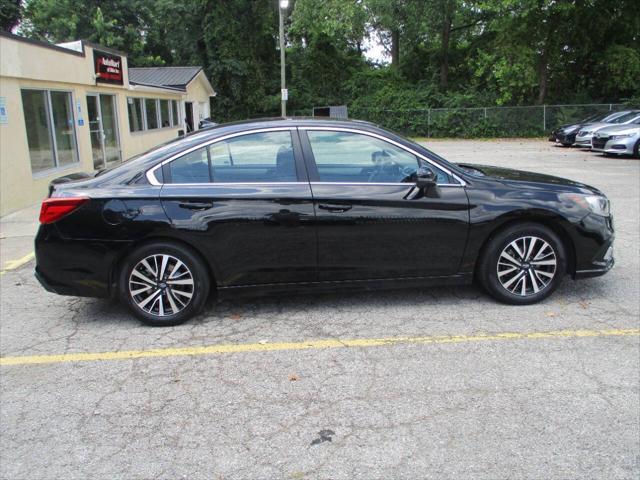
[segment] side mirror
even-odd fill
[[[419,167],[416,173],[416,185],[418,189],[424,190],[436,185],[437,177],[435,173],[429,168],[422,166],[424,167]]]

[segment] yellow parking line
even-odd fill
[[[5,264],[5,269],[0,272],[0,275],[4,275],[8,271],[16,269],[27,263],[36,257],[34,252],[31,252],[26,255],[20,258],[21,259],[6,261]]]
[[[593,337],[628,336],[640,336],[640,329],[613,329],[609,330],[569,330],[538,332],[507,332],[491,334],[406,337],[351,339],[344,340],[334,339],[313,340],[297,342],[232,344],[141,350],[30,356],[0,357],[0,366],[35,364],[48,364],[66,362],[73,362],[119,360],[127,360],[154,357],[170,357],[257,352],[336,348],[354,347],[359,348],[394,345],[465,343],[508,340],[525,340]]]

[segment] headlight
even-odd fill
[[[612,135],[610,136],[610,140],[613,140],[627,138],[634,136],[633,134],[621,134],[617,135]]]
[[[559,195],[570,209],[572,205],[582,209],[590,211],[595,214],[606,217],[610,215],[610,203],[607,197],[599,195],[588,195],[568,193]]]

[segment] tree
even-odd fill
[[[19,24],[22,15],[22,11],[21,0],[0,0],[0,30],[10,31]]]

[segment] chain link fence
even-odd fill
[[[629,108],[623,104],[611,104],[540,105],[534,106],[455,108],[436,108],[401,110],[396,110],[369,108],[349,108],[349,118],[369,121],[398,132],[415,137],[452,137],[467,138],[490,137],[536,137],[548,135],[550,131],[562,124],[577,122],[595,114]],[[307,116],[313,113],[313,108],[293,112],[295,116]]]

